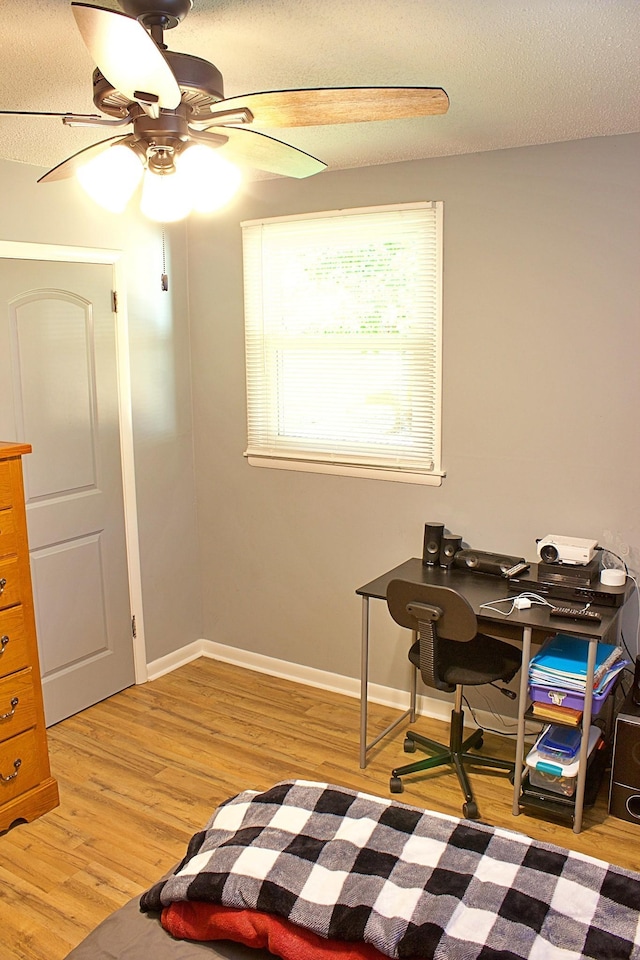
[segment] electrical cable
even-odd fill
[[[627,572],[627,576],[632,580],[635,586],[636,597],[638,602],[638,621],[636,631],[636,654],[640,654],[640,587],[635,576]],[[633,655],[631,654],[632,659],[634,659]]]
[[[614,557],[622,564],[625,574],[629,575],[628,567],[626,561],[620,556],[613,551],[608,548],[602,547],[598,547],[599,550],[603,552],[603,554],[609,554]],[[603,564],[604,566],[604,559]]]
[[[637,579],[635,575],[629,571],[629,567],[624,559],[612,550],[604,547],[599,547],[603,554],[608,554],[616,558],[622,566],[625,573],[628,578],[633,581],[635,588],[635,594],[638,601],[638,619],[636,633],[636,655],[640,654],[640,587]],[[635,658],[625,641],[625,648],[632,660]],[[603,566],[605,565],[605,561],[603,557]]]
[[[532,605],[537,604],[552,608],[554,605],[536,593],[528,592],[524,592],[515,596],[503,598],[481,604],[480,609],[485,608],[490,610],[494,613],[507,617],[517,608],[516,601],[520,599],[525,600],[529,600]],[[493,605],[510,602],[512,607],[507,611],[501,610]]]
[[[505,729],[501,730],[483,725],[478,721],[475,710],[468,701],[467,697],[463,694],[462,698],[466,705],[477,728],[478,728],[490,733],[509,738],[517,737],[517,723],[513,724],[514,732],[509,732]],[[537,738],[541,731],[547,724],[540,720],[530,720],[529,722],[539,725],[537,730],[525,730],[525,739]],[[479,695],[481,695],[487,704],[487,712],[491,714],[497,721],[505,723],[505,718],[495,712],[489,700],[482,692],[479,688],[476,688]]]

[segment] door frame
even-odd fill
[[[115,315],[117,377],[118,383],[118,406],[126,545],[131,614],[135,619],[135,637],[132,632],[135,684],[145,683],[148,678],[144,624],[135,474],[132,413],[130,361],[125,278],[123,251],[27,242],[0,240],[0,258],[5,259],[101,264],[112,266],[113,288],[118,293]]]

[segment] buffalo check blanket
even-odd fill
[[[640,960],[640,875],[602,861],[502,829],[431,812],[324,783],[295,780],[279,783],[265,792],[246,791],[220,805],[205,829],[195,835],[175,873],[146,892],[141,899],[142,911],[158,911],[175,901],[192,900],[276,914],[327,939],[367,942],[389,957],[449,960]]]

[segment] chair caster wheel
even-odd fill
[[[405,753],[414,753],[416,750],[416,746],[415,741],[408,737],[406,737],[404,741],[403,748]]]
[[[390,792],[394,794],[401,794],[404,788],[402,782],[400,778],[393,775],[390,779]]]
[[[474,745],[476,749],[481,749],[484,745],[484,738],[481,736],[478,740],[476,744]]]
[[[464,803],[462,808],[463,816],[467,819],[473,820],[478,819],[479,815],[477,804],[473,800]]]

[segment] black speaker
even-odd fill
[[[437,565],[440,561],[440,556],[441,544],[445,527],[444,523],[433,522],[425,524],[424,532],[423,553],[422,562],[426,565]]]
[[[640,656],[637,655],[635,663],[635,672],[631,695],[633,703],[640,706]]]
[[[444,567],[448,567],[452,565],[456,553],[461,549],[462,543],[462,537],[454,534],[444,534],[441,542],[439,562],[440,566]]]
[[[613,816],[626,821],[640,824],[640,707],[634,704],[632,693],[625,700],[616,719],[609,804],[609,811]],[[636,668],[636,680],[639,674]]]

